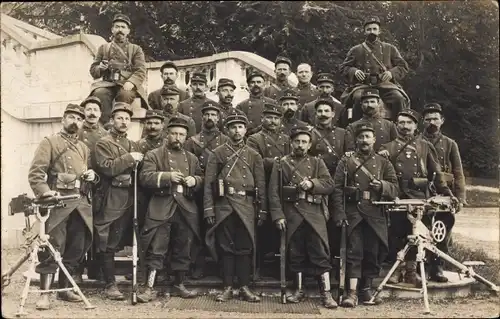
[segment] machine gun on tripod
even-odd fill
[[[372,204],[377,205],[384,205],[388,212],[405,212],[412,225],[412,234],[408,236],[408,242],[404,248],[397,253],[397,260],[381,283],[377,288],[370,301],[364,303],[368,305],[374,305],[376,297],[386,286],[391,287],[387,282],[404,258],[412,246],[417,247],[417,254],[416,261],[420,263],[420,270],[422,282],[422,291],[424,300],[425,314],[430,313],[424,264],[425,255],[425,251],[429,251],[457,268],[468,277],[472,277],[479,282],[489,287],[493,292],[498,293],[499,287],[474,272],[471,266],[468,267],[440,250],[435,246],[437,242],[444,240],[446,233],[446,227],[442,221],[435,221],[434,216],[437,212],[455,214],[457,207],[450,197],[436,196],[426,199],[397,199],[393,201],[373,201]],[[425,215],[432,215],[432,225],[430,231],[423,223],[421,218]]]
[[[42,197],[37,199],[29,198],[26,193],[21,195],[12,199],[9,205],[9,215],[14,215],[18,213],[24,213],[26,227],[23,231],[23,234],[26,238],[26,250],[23,256],[18,259],[15,264],[2,274],[2,291],[10,282],[11,276],[29,259],[31,259],[30,269],[27,274],[32,274],[35,270],[38,260],[37,254],[40,248],[45,247],[48,249],[60,268],[60,276],[65,275],[73,288],[54,289],[44,291],[44,293],[73,290],[81,297],[85,304],[85,309],[92,309],[94,308],[83,294],[62,262],[62,258],[60,254],[49,241],[49,236],[45,232],[45,223],[49,217],[52,209],[66,206],[65,201],[79,199],[81,194],[61,196]],[[30,290],[31,275],[27,275],[25,286],[22,292],[21,301],[16,316],[25,315],[24,306],[29,293],[39,292],[39,290]],[[39,228],[36,233],[31,225],[30,216],[35,216],[39,223]]]

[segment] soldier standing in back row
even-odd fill
[[[311,79],[313,75],[313,73],[310,65],[306,63],[302,63],[297,66],[297,75],[298,81],[297,87],[293,90],[295,90],[299,99],[298,101],[300,109],[310,102],[314,100],[319,96],[319,92],[316,86],[311,83]]]
[[[291,72],[292,64],[291,60],[285,57],[278,56],[275,62],[276,83],[270,83],[263,91],[263,95],[276,101],[280,98],[285,90],[290,89],[295,89],[288,83],[288,78]]]
[[[149,203],[147,215],[141,234],[141,245],[144,250],[146,263],[148,270],[146,289],[138,295],[138,302],[148,302],[156,298],[153,289],[156,277],[156,271],[162,269],[164,264],[164,259],[168,251],[172,250],[171,267],[175,273],[174,290],[175,294],[183,298],[193,298],[197,296],[196,291],[190,291],[184,285],[185,278],[191,263],[191,246],[194,240],[200,241],[198,211],[195,199],[195,192],[203,186],[203,179],[198,160],[194,154],[186,151],[182,148],[187,136],[188,127],[185,120],[178,118],[172,118],[168,125],[165,145],[146,154],[139,177],[142,186],[155,192]]]
[[[81,182],[93,182],[96,178],[95,172],[88,168],[90,164],[90,152],[87,146],[77,139],[77,134],[82,125],[82,121],[85,115],[79,105],[69,104],[66,108],[62,120],[62,128],[61,132],[43,139],[36,150],[29,170],[28,179],[31,188],[36,197],[52,197],[58,194],[67,195],[80,194],[84,188]],[[49,241],[60,254],[64,265],[70,274],[74,275],[76,269],[81,263],[92,242],[92,208],[87,196],[80,196],[78,199],[67,201],[65,207],[57,208],[52,211],[45,225]],[[40,274],[40,291],[50,290],[58,265],[47,248],[37,253],[40,262],[36,267],[36,272]],[[82,302],[81,297],[70,290],[57,292],[58,299],[73,302]],[[35,306],[39,310],[46,310],[50,308],[49,295],[45,292]],[[68,287],[69,283],[63,272],[59,270],[59,289]]]
[[[185,120],[188,124],[188,138],[196,134],[196,125],[193,119],[190,117],[181,113],[178,108],[180,107],[179,102],[180,94],[180,90],[175,86],[170,86],[166,85],[162,88],[161,97],[161,102],[164,118],[164,124],[162,132],[163,138],[166,134],[166,129],[171,118],[181,118]]]
[[[244,139],[248,119],[243,115],[235,114],[226,119],[227,134],[231,140],[225,144],[216,148],[209,158],[205,173],[204,202],[204,214],[207,224],[211,226],[206,235],[206,241],[214,260],[218,260],[218,251],[222,252],[223,276],[224,292],[217,296],[216,300],[222,302],[232,299],[233,276],[236,273],[240,287],[239,294],[242,299],[251,302],[260,302],[260,298],[248,289],[252,266],[252,255],[255,261],[256,246],[255,241],[255,221],[260,226],[267,217],[266,206],[267,206],[266,191],[263,162],[262,157],[253,149],[244,144]]]
[[[193,119],[195,123],[196,131],[191,133],[188,137],[196,134],[200,132],[202,128],[202,116],[201,109],[203,104],[208,101],[215,103],[216,102],[206,97],[206,93],[208,90],[207,79],[205,73],[193,73],[190,84],[192,92],[192,96],[179,104],[179,112]]]
[[[162,88],[159,89],[152,92],[148,95],[148,100],[149,106],[153,109],[162,110],[161,98],[161,94],[163,85],[172,86],[176,86],[175,83],[178,77],[178,69],[176,65],[171,61],[166,61],[160,68],[160,74],[163,81]],[[180,95],[179,101],[181,102],[189,98],[187,92],[183,90],[179,90]]]
[[[226,117],[236,112],[244,113],[233,106],[232,102],[234,98],[234,92],[236,88],[233,80],[225,78],[220,78],[218,82],[217,89],[217,94],[219,98],[219,105],[218,103],[219,111],[219,119],[218,126],[220,131],[224,133],[224,124]]]
[[[137,143],[127,138],[127,131],[131,121],[132,111],[130,105],[119,101],[114,105],[111,119],[112,127],[109,135],[99,140],[96,144],[96,152],[97,170],[101,177],[101,183],[99,193],[104,196],[102,209],[94,216],[94,225],[96,230],[97,250],[97,256],[101,265],[106,285],[104,293],[107,298],[114,300],[123,300],[124,296],[118,289],[115,279],[115,253],[124,247],[120,247],[125,235],[125,233],[132,221],[133,205],[134,199],[132,173],[144,156],[139,150]]]
[[[279,98],[280,107],[283,113],[283,117],[281,126],[281,130],[285,135],[289,135],[292,129],[298,127],[306,127],[308,124],[298,119],[299,115],[298,107],[298,97],[293,89],[289,89],[284,91],[282,96]]]
[[[144,53],[141,47],[135,44],[129,43],[128,36],[130,32],[131,22],[128,16],[122,14],[118,14],[114,17],[111,31],[113,32],[112,41],[99,47],[93,63],[90,68],[90,74],[95,79],[103,78],[102,80],[92,84],[90,95],[98,97],[102,104],[102,115],[100,120],[102,124],[107,124],[110,118],[114,98],[116,102],[123,102],[131,104],[137,96],[141,98],[142,107],[148,109],[146,94],[143,87],[143,83],[146,78],[147,73]]]
[[[340,125],[339,120],[345,107],[337,99],[333,97],[334,87],[334,76],[329,73],[320,73],[317,78],[317,82],[319,93],[316,99],[303,105],[301,110],[299,119],[308,123],[315,126],[317,120],[316,115],[316,111],[315,107],[316,103],[320,100],[331,100],[334,105],[334,110],[335,116],[333,120],[333,124],[338,126]]]
[[[333,181],[322,159],[309,156],[308,151],[311,146],[311,131],[306,127],[293,129],[290,135],[292,147],[292,153],[281,158],[274,163],[269,184],[269,205],[272,219],[278,229],[284,231],[287,227],[287,254],[290,262],[289,266],[295,277],[296,290],[293,295],[287,297],[287,302],[298,303],[304,298],[304,293],[301,288],[303,275],[307,273],[318,278],[323,305],[327,308],[336,308],[337,304],[330,293],[330,277],[329,271],[331,270],[330,255],[326,222],[329,218],[328,212],[323,205],[323,198],[333,190]]]
[[[229,141],[229,138],[218,129],[221,114],[219,106],[209,101],[204,103],[202,110],[203,125],[200,133],[188,139],[184,145],[185,150],[194,154],[199,160],[201,169],[204,173],[209,156],[213,150]],[[204,274],[206,251],[204,238],[206,230],[204,225],[203,208],[203,189],[200,189],[196,197],[197,205],[199,209],[200,225],[200,235],[203,240],[199,243],[193,243],[192,260],[194,263],[194,268],[191,274],[191,278],[196,279],[204,278]]]
[[[380,262],[384,260],[388,250],[388,222],[382,208],[371,204],[371,201],[392,200],[398,196],[398,186],[396,174],[393,166],[390,161],[375,152],[373,146],[375,142],[375,130],[370,123],[364,123],[356,126],[356,150],[352,155],[343,157],[337,167],[334,179],[335,183],[335,189],[332,195],[333,205],[332,209],[333,219],[337,227],[341,227],[343,223],[347,226],[347,260],[346,277],[349,281],[349,294],[342,302],[343,307],[356,307],[358,299],[357,292],[358,280],[362,279],[360,285],[362,302],[372,300],[372,281],[379,276],[381,267]]]

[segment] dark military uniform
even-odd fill
[[[224,126],[225,121],[228,116],[235,113],[244,114],[241,110],[235,108],[232,104],[233,103],[226,103],[221,99],[219,102],[218,107],[220,116],[218,125],[220,132],[224,132],[225,127]],[[233,88],[234,89],[236,89],[236,85],[235,85],[233,80],[225,78],[224,78],[219,79],[219,80],[217,88],[219,89],[221,87],[225,86],[229,86]]]
[[[397,137],[397,129],[395,124],[385,119],[379,118],[375,118],[363,117],[363,118],[348,125],[346,129],[346,151],[354,151],[356,142],[355,131],[358,126],[369,124],[374,128],[376,140],[375,139],[374,150],[377,151],[381,145],[388,143],[393,140]]]
[[[132,103],[136,95],[141,98],[142,107],[147,109],[149,108],[143,86],[147,73],[144,53],[141,47],[126,40],[122,43],[113,40],[99,47],[93,63],[90,68],[90,73],[93,79],[97,79],[102,78],[102,80],[92,84],[90,94],[99,98],[102,103],[102,110],[101,123],[105,124],[109,121],[111,112],[113,99],[119,102]],[[130,26],[131,24],[129,18],[121,14],[117,14],[112,22],[121,21],[125,22]],[[133,83],[135,87],[132,91],[126,91],[121,88],[125,82],[129,82]],[[109,61],[109,68],[103,71],[97,66],[104,60]],[[112,69],[119,69],[121,74],[117,74],[117,79],[112,73]]]
[[[249,98],[239,103],[235,108],[241,111],[245,114],[249,121],[248,129],[247,134],[248,136],[252,134],[257,132],[260,128],[261,121],[265,103],[266,104],[276,104],[276,101],[262,95],[256,96],[250,95]]]
[[[289,89],[294,89],[294,87],[289,84],[288,79],[284,79],[286,80],[282,83],[277,82],[275,83],[270,83],[270,85],[265,88],[264,89],[263,94],[266,98],[267,97],[276,101],[278,101],[281,96],[283,96],[284,91],[288,90]],[[285,57],[277,57],[276,61],[275,62],[275,66],[279,63],[285,63],[292,67],[292,63],[291,63],[290,59],[289,59]]]
[[[299,82],[294,90],[295,90],[298,97],[298,99],[299,107],[303,107],[305,104],[315,100],[319,96],[319,92],[317,88],[317,87],[310,83],[301,83]]]
[[[49,137],[44,138],[35,152],[28,175],[28,181],[36,197],[40,196],[49,190],[54,190],[63,195],[79,194],[82,186],[82,174],[90,167],[90,152],[87,146],[77,139],[77,135],[71,135],[62,131]],[[46,223],[46,233],[50,236],[49,241],[61,255],[63,263],[71,274],[83,259],[90,246],[92,238],[92,206],[85,195],[75,200],[67,200],[65,208],[57,208],[52,211]],[[36,272],[42,274],[54,274],[59,267],[47,250],[39,253],[40,264],[36,268]],[[66,108],[65,113],[72,112],[84,116],[83,112],[79,106],[71,104]]]
[[[205,174],[204,205],[204,218],[215,217],[215,225],[207,231],[206,242],[211,254],[217,261],[219,257],[215,243],[216,238],[223,258],[224,278],[225,287],[231,287],[235,270],[240,286],[245,288],[249,283],[249,278],[253,254],[255,259],[255,222],[257,218],[256,210],[264,212],[267,206],[266,189],[262,157],[254,150],[246,145],[241,141],[236,145],[232,141],[218,147],[209,156]],[[238,122],[247,124],[248,120],[243,116],[236,115],[228,117],[226,125]],[[223,184],[224,196],[217,192],[219,181]]]
[[[317,156],[323,159],[333,177],[338,162],[346,151],[345,130],[333,125],[326,127],[319,125],[312,129],[313,137],[313,144],[309,152],[313,156]]]
[[[380,90],[382,99],[389,108],[390,114],[390,119],[394,121],[399,111],[409,108],[409,98],[399,83],[409,71],[408,65],[394,45],[377,40],[373,43],[367,41],[351,48],[340,67],[340,71],[347,81],[349,85],[342,95],[341,100],[344,105],[353,105],[353,112],[352,117],[355,122],[362,116],[359,103],[363,89],[373,86]],[[383,67],[377,62],[369,52],[366,46],[380,62],[384,64],[387,71],[390,71],[392,75],[392,80],[387,82],[378,81],[377,85],[370,85],[363,83],[359,83],[355,76],[357,70],[378,76],[385,71]],[[367,21],[365,25],[369,23],[378,23],[380,26],[380,21]],[[370,80],[370,76],[367,76],[365,82]]]
[[[298,119],[300,115],[299,105],[297,105],[297,110],[292,116],[290,113],[287,117],[288,109],[285,110],[284,101],[287,100],[294,100],[297,104],[299,99],[296,93],[293,89],[289,89],[284,91],[282,96],[279,99],[279,104],[280,102],[282,112],[284,112],[284,116],[282,117],[281,128],[281,132],[288,136],[293,128],[308,126],[306,125],[308,124]]]
[[[148,102],[149,106],[153,109],[159,110],[163,110],[161,103],[162,88],[159,89],[152,92],[148,95]],[[184,90],[179,89],[179,102],[182,102],[188,99],[189,97],[188,93]]]
[[[281,130],[283,134],[289,135],[291,131],[295,128],[301,127],[305,127],[308,125],[307,123],[302,121],[295,118],[288,119],[284,118],[282,120],[281,126]]]
[[[205,96],[201,98],[193,95],[193,96],[180,103],[178,108],[180,113],[190,117],[194,120],[195,124],[196,132],[191,134],[191,136],[200,132],[202,128],[202,117],[201,108],[205,102],[210,102],[217,103],[210,99]],[[194,73],[191,79],[191,82],[202,82],[206,84],[207,80],[205,74],[201,73]]]

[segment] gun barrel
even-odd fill
[[[71,194],[73,195],[56,196],[44,198],[40,198],[33,201],[34,204],[56,204],[62,201],[67,200],[78,199],[80,196],[80,194]]]

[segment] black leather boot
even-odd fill
[[[174,294],[181,297],[186,299],[193,298],[197,297],[198,293],[194,290],[188,290],[184,285],[185,276],[185,272],[183,271],[177,271],[176,274],[175,282],[173,287],[174,291]]]
[[[231,286],[227,286],[226,288],[225,286],[223,292],[217,295],[216,300],[218,302],[225,302],[231,299],[232,299],[233,295],[232,287]]]
[[[322,302],[324,307],[330,309],[339,307],[337,303],[333,298],[330,291],[331,287],[330,280],[330,276],[329,272],[324,272],[320,277],[320,282],[321,288],[320,293]]]
[[[361,281],[361,285],[360,294],[359,296],[362,303],[367,302],[371,300],[373,296],[373,292],[372,285],[373,279],[371,278],[362,278]],[[376,305],[381,303],[381,299],[377,296],[374,301]]]
[[[250,302],[259,302],[261,301],[260,297],[255,294],[250,290],[248,286],[242,286],[239,291],[239,296],[240,300],[242,300]]]
[[[119,290],[116,284],[115,277],[115,268],[114,253],[109,253],[107,252],[102,254],[101,258],[102,262],[102,268],[105,281],[106,284],[104,293],[106,297],[111,300],[124,300],[124,296]]]
[[[423,285],[422,284],[417,275],[417,262],[415,261],[407,261],[406,264],[405,270],[406,270],[404,278],[405,282],[409,284],[413,285],[417,287],[421,287]]]
[[[443,267],[443,263],[441,259],[442,258],[436,257],[432,259],[431,258],[430,269],[430,280],[441,283],[444,283],[448,282],[448,277],[444,276]]]
[[[153,288],[154,286],[157,270],[153,269],[148,272],[148,273],[146,285],[145,289],[137,295],[137,301],[141,303],[146,303],[151,301],[155,299],[156,297],[156,293]]]
[[[358,298],[356,289],[349,289],[347,296],[342,301],[341,306],[344,307],[349,308],[353,308],[357,306],[358,302]]]
[[[66,301],[71,302],[81,302],[83,301],[81,297],[72,290],[67,290],[69,291],[63,291],[57,292],[57,299]],[[58,288],[61,289],[67,288],[71,286],[69,281],[68,279],[60,269],[58,283]]]
[[[302,272],[300,272],[296,274],[295,281],[295,290],[293,294],[289,296],[287,296],[287,302],[293,303],[297,303],[301,302],[304,298],[305,296],[302,287]]]
[[[51,286],[54,276],[54,274],[40,274],[40,289],[42,292],[48,290],[50,290]],[[36,305],[36,309],[39,310],[48,310],[50,307],[49,293],[42,293],[39,300],[37,301]]]

